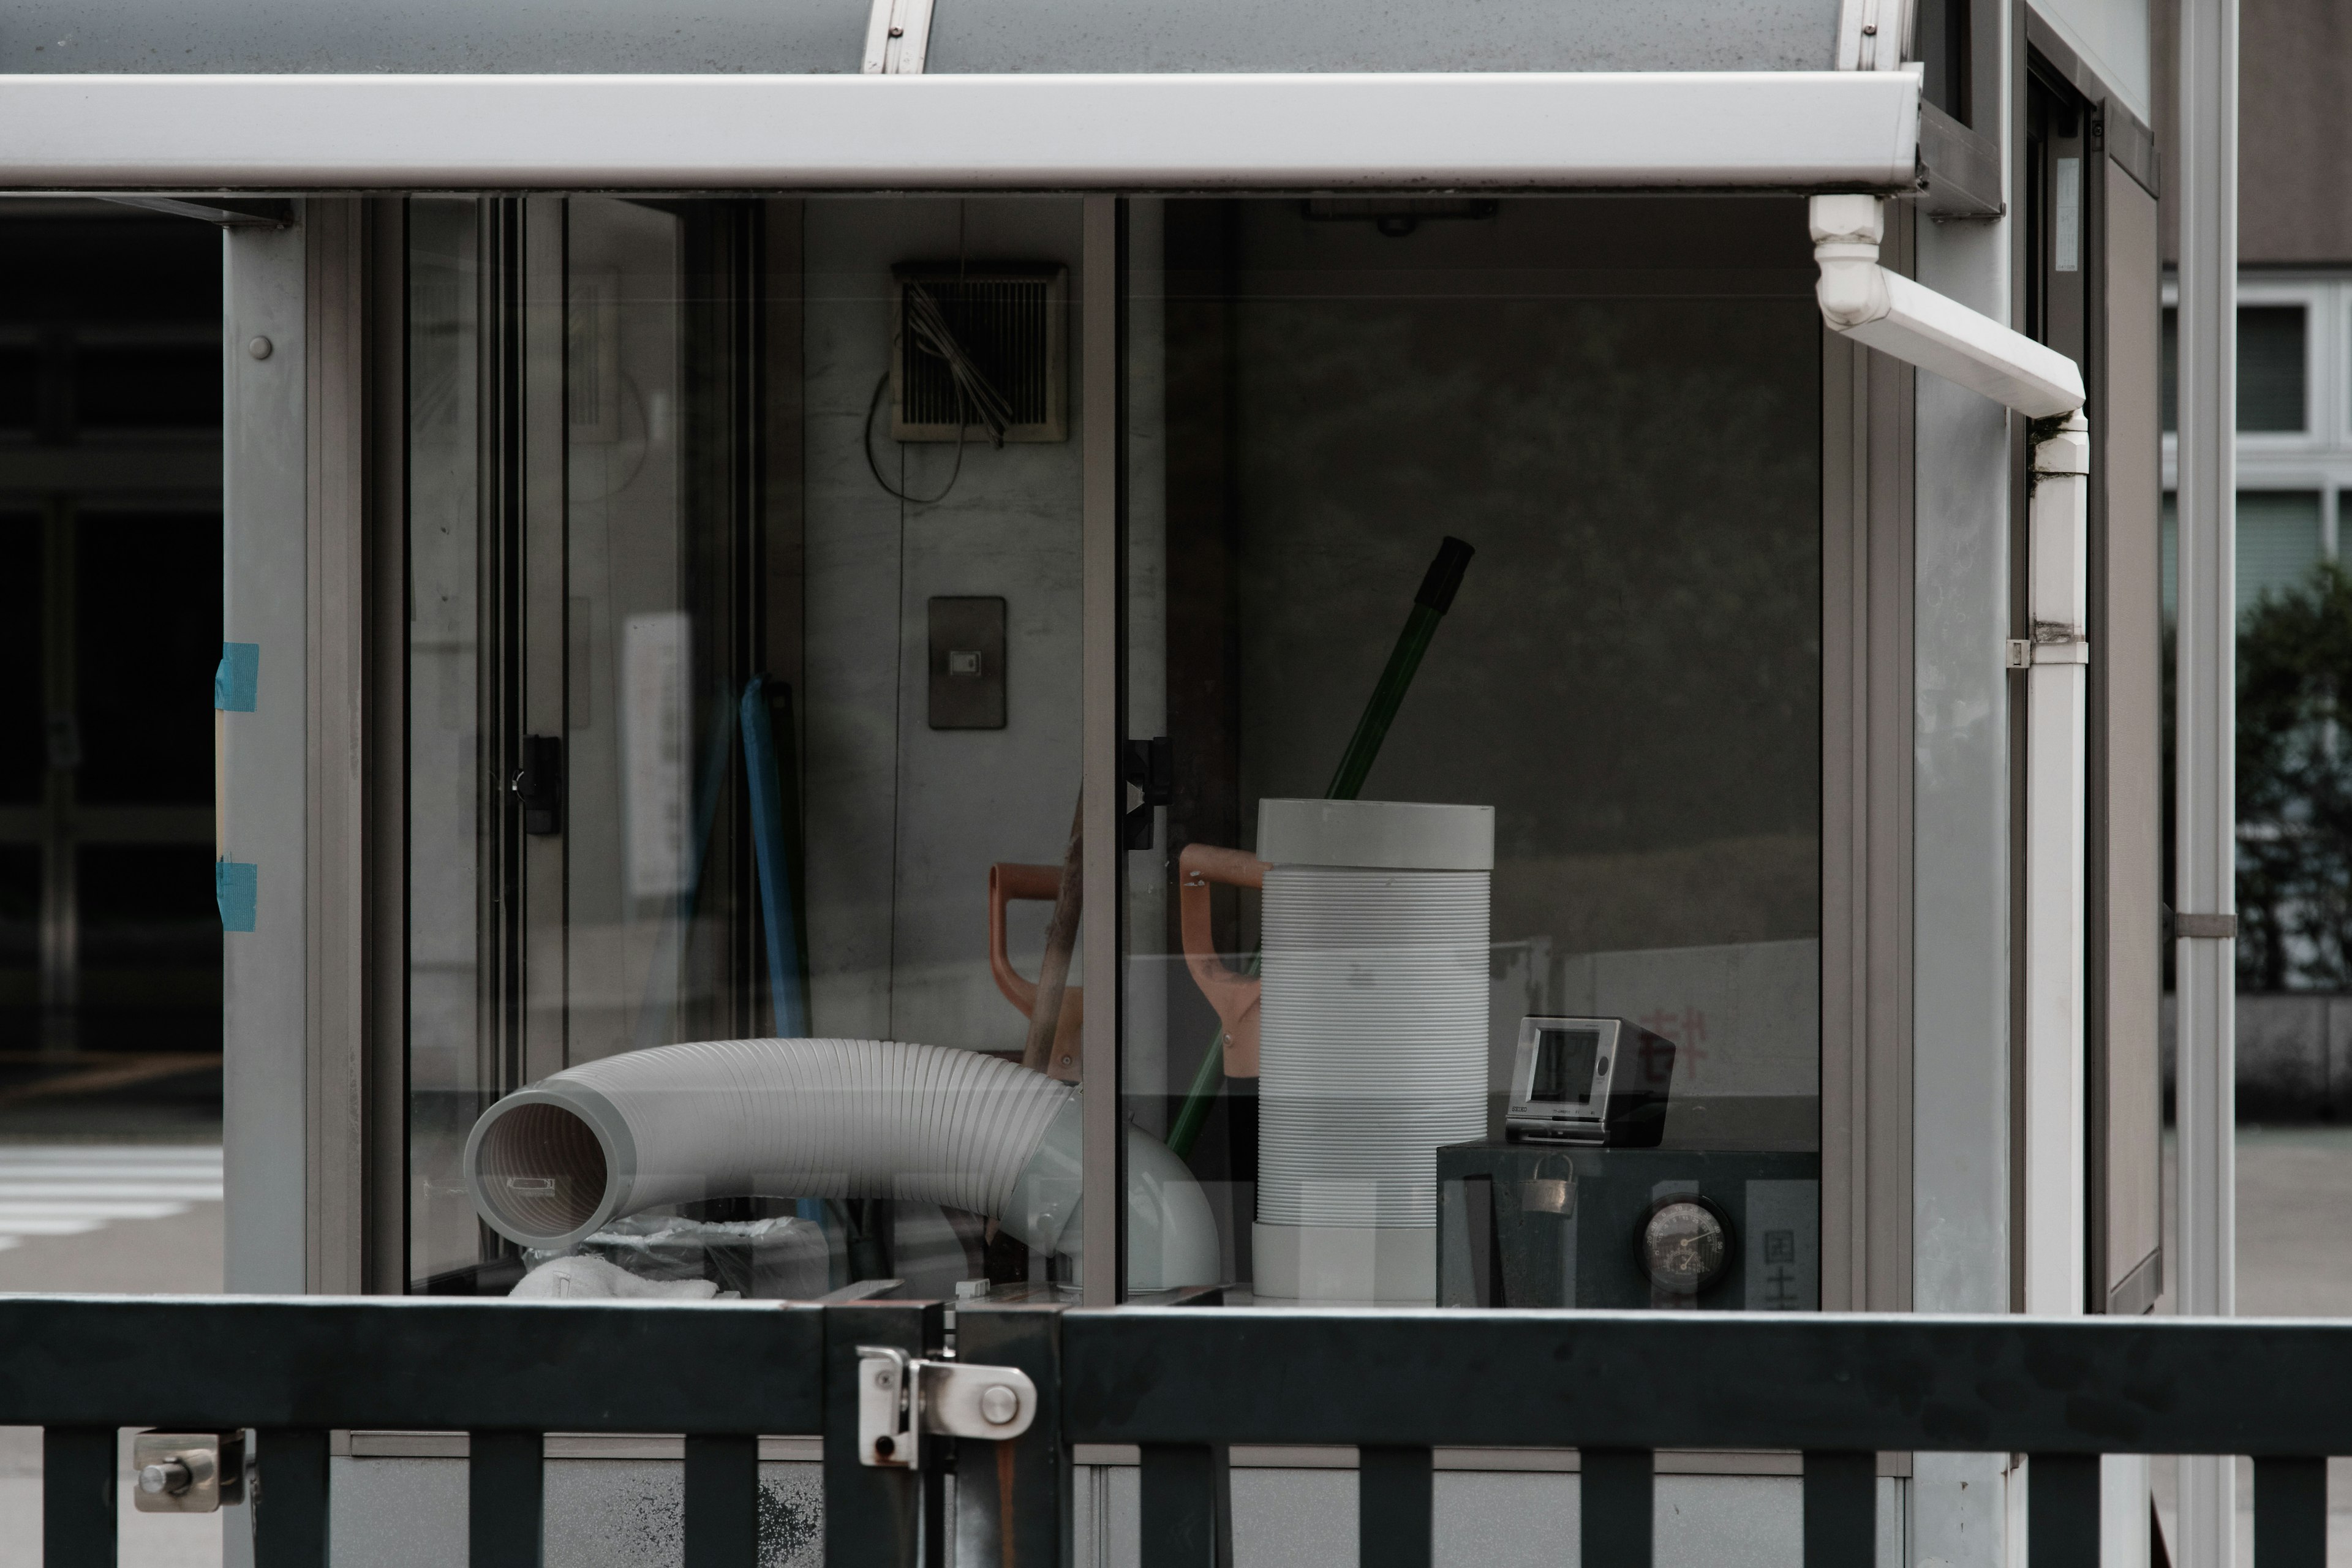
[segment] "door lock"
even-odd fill
[[[927,1434],[1001,1441],[1022,1436],[1034,1422],[1038,1398],[1034,1381],[1017,1368],[918,1358],[896,1347],[859,1346],[859,1455],[865,1466],[912,1469],[920,1468],[921,1437]]]
[[[136,1510],[153,1512],[209,1512],[244,1499],[244,1441],[242,1432],[177,1433],[148,1430],[134,1436],[131,1460],[136,1483],[131,1498]]]
[[[561,833],[563,798],[562,740],[557,736],[526,735],[521,743],[520,766],[511,781],[511,790],[522,808],[526,835],[549,836]]]

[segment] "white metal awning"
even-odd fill
[[[1917,183],[1919,79],[1907,71],[1022,76],[33,75],[0,77],[0,189],[40,191],[590,187],[702,189],[1212,189],[1654,187],[1909,190]]]

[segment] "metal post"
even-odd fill
[[[2176,1305],[2182,1314],[2227,1315],[2234,1311],[2234,951],[2227,938],[2234,910],[2234,422],[2238,0],[2181,0],[2180,85],[2178,543],[2177,876],[2173,900],[2186,932],[2177,948],[2179,1262]],[[2234,1555],[2234,1470],[2227,1458],[2182,1458],[2176,1560],[2185,1568],[2229,1568]]]
[[[1096,1001],[1087,1013],[1081,1046],[1086,1100],[1083,1144],[1085,1305],[1108,1307],[1119,1300],[1121,1276],[1121,1115],[1118,1056],[1119,1009],[1116,1000],[1121,966],[1118,848],[1123,810],[1120,626],[1124,578],[1120,558],[1125,456],[1120,318],[1125,215],[1120,198],[1089,195],[1084,199],[1081,309],[1083,833],[1085,847],[1082,936],[1088,984]]]
[[[52,1426],[43,1434],[41,1559],[45,1568],[112,1568],[117,1560],[116,1431],[112,1426]]]
[[[937,1354],[943,1338],[944,1312],[937,1302],[861,1301],[825,1308],[824,1390],[824,1562],[834,1568],[917,1568],[922,1536],[922,1470],[867,1466],[862,1460],[858,1431],[861,1346],[891,1346],[915,1356]]]
[[[216,882],[224,925],[225,1268],[227,1289],[241,1292],[300,1292],[308,1289],[308,969],[309,565],[307,443],[307,235],[299,228],[230,228],[225,234],[224,677],[215,681],[220,721],[221,839]]]

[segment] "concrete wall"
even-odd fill
[[[551,1459],[545,1468],[543,1560],[547,1568],[674,1568],[683,1563],[683,1465],[675,1459]],[[466,1562],[467,1551],[467,1467],[463,1458],[337,1458],[331,1461],[331,1560],[341,1568],[441,1568]],[[816,1464],[768,1462],[760,1465],[760,1568],[819,1568],[823,1559],[823,1469]]]
[[[2248,267],[2352,265],[2352,196],[2347,193],[2343,172],[2352,165],[2352,118],[2342,113],[2341,100],[2347,66],[2352,66],[2352,10],[2336,0],[2241,0],[2239,185],[2240,259]],[[2164,255],[2168,262],[2178,258],[2177,139],[2179,58],[2177,16],[2172,4],[2154,5],[2153,51],[2158,132],[2165,173],[2162,216]]]
[[[2150,121],[2155,105],[2152,26],[2152,0],[2039,0],[2034,8],[2143,122]]]
[[[2235,1002],[2237,1111],[2241,1121],[2294,1121],[2352,1117],[2352,994],[2315,993],[2240,994]],[[2168,1105],[2172,1095],[2176,1037],[2175,1000],[2169,994],[2163,998],[2159,1037]]]
[[[1552,1469],[1441,1470],[1433,1485],[1433,1562],[1444,1568],[1572,1568],[1580,1560],[1580,1477]],[[1802,1561],[1801,1483],[1793,1477],[1660,1474],[1655,1485],[1654,1560],[1659,1568],[1793,1568]],[[1352,1468],[1237,1468],[1232,1476],[1234,1559],[1237,1568],[1352,1568],[1358,1553],[1357,1477]],[[1139,1560],[1139,1470],[1131,1466],[1077,1467],[1075,1568],[1132,1568]],[[1877,1563],[1890,1568],[1904,1563],[1905,1511],[1901,1482],[1882,1479],[1879,1485]]]
[[[671,1459],[551,1460],[546,1479],[547,1568],[666,1568],[682,1563],[682,1466]],[[467,1465],[457,1458],[336,1458],[331,1471],[335,1523],[331,1551],[339,1568],[438,1568],[466,1556]],[[1580,1559],[1580,1477],[1546,1468],[1439,1471],[1434,1479],[1434,1561],[1444,1568],[1573,1568]],[[1659,1568],[1797,1568],[1802,1558],[1801,1483],[1793,1476],[1664,1475],[1656,1481],[1655,1555]],[[1232,1483],[1234,1568],[1351,1568],[1357,1560],[1357,1477],[1346,1450],[1330,1451],[1331,1466],[1236,1466]],[[1074,1472],[1074,1568],[1132,1568],[1139,1560],[1139,1469],[1132,1464],[1077,1466]],[[815,1568],[822,1560],[822,1471],[814,1464],[764,1462],[761,1468],[761,1568]],[[1900,1482],[1880,1480],[1877,1563],[1891,1568],[1903,1563],[1904,1510]],[[988,1542],[961,1538],[958,1556],[968,1562]],[[1545,1467],[1568,1457],[1541,1456]]]
[[[987,870],[993,860],[1059,863],[1079,791],[1079,412],[1074,396],[1068,442],[966,446],[953,486],[936,505],[895,500],[870,471],[864,442],[877,383],[887,367],[893,263],[966,258],[1066,263],[1076,300],[1079,205],[1076,201],[827,199],[806,204],[806,500],[805,826],[814,1029],[822,1034],[1018,1050],[1025,1022],[996,992],[986,963]],[[1008,725],[1001,731],[933,731],[928,723],[928,600],[934,595],[1002,595],[1007,602]],[[893,488],[914,496],[938,496],[958,460],[952,444],[900,444],[889,438],[887,406],[874,415],[873,454]],[[1045,907],[1015,905],[1013,960],[1025,973],[1036,973]]]

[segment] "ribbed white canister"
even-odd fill
[[[1260,1155],[1255,1249],[1256,1294],[1274,1298],[1332,1300],[1433,1300],[1436,1148],[1484,1137],[1486,1115],[1493,808],[1485,806],[1309,800],[1262,801],[1257,853],[1265,862],[1259,1100]]]

